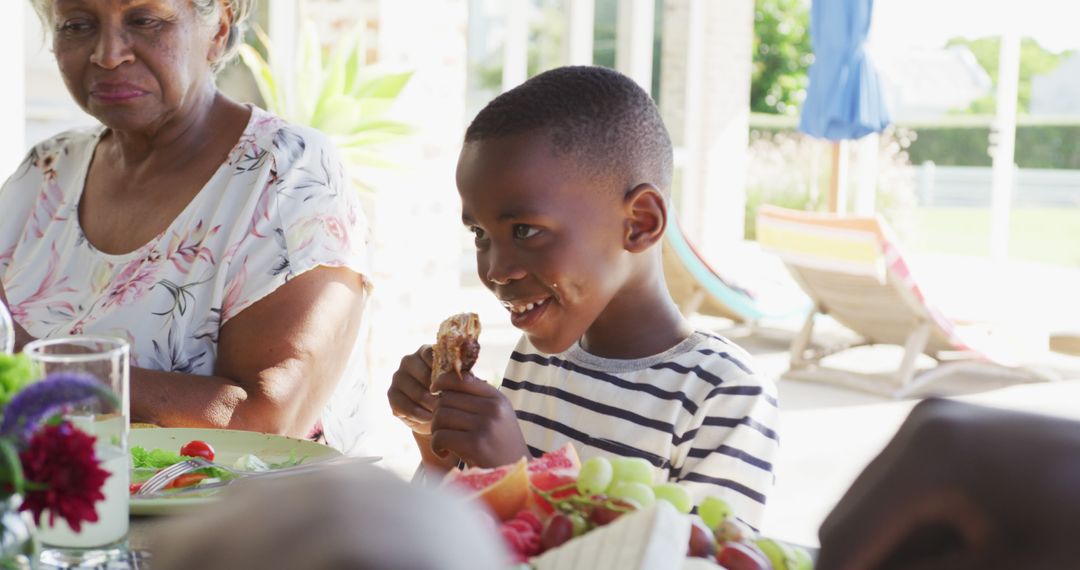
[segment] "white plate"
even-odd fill
[[[252,454],[269,463],[283,462],[291,457],[302,459],[304,463],[341,456],[340,451],[315,442],[276,435],[244,431],[194,428],[147,428],[143,429],[131,429],[129,437],[129,445],[151,449],[158,448],[177,453],[182,446],[192,440],[201,440],[211,445],[216,453],[215,462],[231,466],[241,455]],[[176,514],[216,500],[215,495],[183,494],[173,497],[151,498],[130,498],[130,513],[134,515],[159,515]]]

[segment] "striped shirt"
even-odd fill
[[[612,360],[591,355],[577,345],[558,355],[542,355],[523,336],[512,354],[500,389],[512,403],[531,454],[538,456],[573,441],[583,460],[596,455],[642,457],[655,467],[657,480],[684,484],[696,503],[713,494],[727,500],[735,515],[754,528],[760,527],[767,495],[773,483],[773,462],[778,450],[776,388],[771,380],[752,371],[750,355],[731,342],[712,333],[698,331],[676,346],[660,354],[635,360]]]

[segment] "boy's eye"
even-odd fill
[[[472,226],[468,228],[474,235],[475,240],[483,240],[486,236],[484,230],[476,226]]]
[[[527,239],[534,236],[539,233],[539,229],[529,225],[523,224],[517,224],[513,226],[514,239]]]

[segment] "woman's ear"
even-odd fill
[[[628,251],[636,253],[645,251],[657,243],[662,239],[667,224],[667,205],[664,197],[660,190],[651,184],[638,185],[624,197],[624,206],[626,214],[625,227],[624,248]]]
[[[208,55],[208,62],[213,63],[220,59],[229,49],[229,42],[232,29],[232,25],[234,17],[233,10],[226,2],[221,7],[221,15],[218,23],[211,38],[211,46]]]

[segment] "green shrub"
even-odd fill
[[[912,163],[917,164],[928,161],[944,166],[992,166],[992,159],[988,152],[990,130],[988,126],[920,126],[912,128],[918,134],[908,150]],[[1080,124],[1067,125],[1021,125],[1017,127],[1015,160],[1020,168],[1080,169]]]

